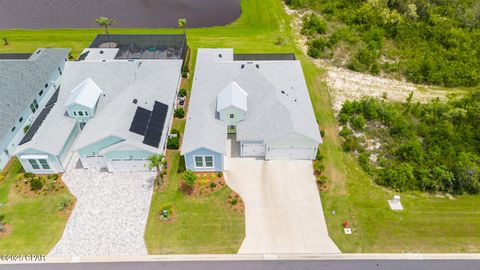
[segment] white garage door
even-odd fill
[[[109,166],[109,170],[117,172],[136,171],[149,171],[149,169],[147,165],[148,164],[148,160],[142,159],[113,159],[109,162],[112,166]]]
[[[96,169],[105,168],[107,167],[106,160],[107,159],[103,156],[88,156],[80,159],[84,168]]]
[[[242,156],[247,157],[252,157],[265,156],[265,144],[259,143],[242,143]]]
[[[312,148],[303,148],[291,147],[289,148],[271,148],[269,149],[268,158],[273,160],[278,159],[304,160],[308,160],[313,158],[313,153],[316,151]]]

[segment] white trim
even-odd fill
[[[215,169],[215,157],[212,155],[194,155],[193,157],[194,167],[200,169]],[[206,157],[211,157],[212,159],[212,166],[206,166]],[[202,165],[204,166],[197,166],[196,161],[196,157],[201,157],[202,159]]]
[[[21,154],[20,159],[48,159],[48,155],[22,155]]]

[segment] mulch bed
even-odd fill
[[[41,190],[36,191],[32,191],[29,181],[25,178],[20,173],[18,179],[15,183],[15,188],[17,193],[29,197],[34,197],[40,195],[45,195],[52,194],[59,191],[66,189],[66,186],[62,180],[62,175],[59,175],[58,179],[56,180],[53,188],[51,190],[50,184],[53,179],[48,179],[46,175],[37,175],[34,177],[40,177],[44,181],[43,186]]]
[[[204,172],[200,173],[195,173],[198,177],[191,195],[194,196],[206,196],[215,192],[222,189],[222,188],[226,186],[225,179],[224,181],[223,173],[220,177],[216,172],[212,172],[206,173],[207,172]]]
[[[4,232],[0,232],[0,238],[6,237],[10,235],[12,232],[12,226],[9,224],[4,224],[5,227],[5,231]]]
[[[230,194],[227,202],[230,208],[236,212],[243,213],[245,208],[244,205],[244,203],[240,195],[233,191]],[[236,203],[234,203],[232,202],[236,201]]]

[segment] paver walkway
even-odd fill
[[[148,215],[153,187],[153,181],[154,173],[111,173],[94,170],[75,169],[74,156],[63,177],[64,182],[77,199],[75,207],[61,239],[48,255],[51,256],[126,256],[147,255],[144,239],[144,232]]]
[[[329,237],[320,199],[314,176],[311,161],[267,161],[250,158],[232,158],[226,157],[225,166],[225,176],[228,185],[241,195],[245,203],[246,225],[246,237],[238,253],[246,254],[265,253],[339,253],[340,251]]]

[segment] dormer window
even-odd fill
[[[235,117],[235,115],[233,114],[231,114],[229,115],[230,119],[234,119]]]

